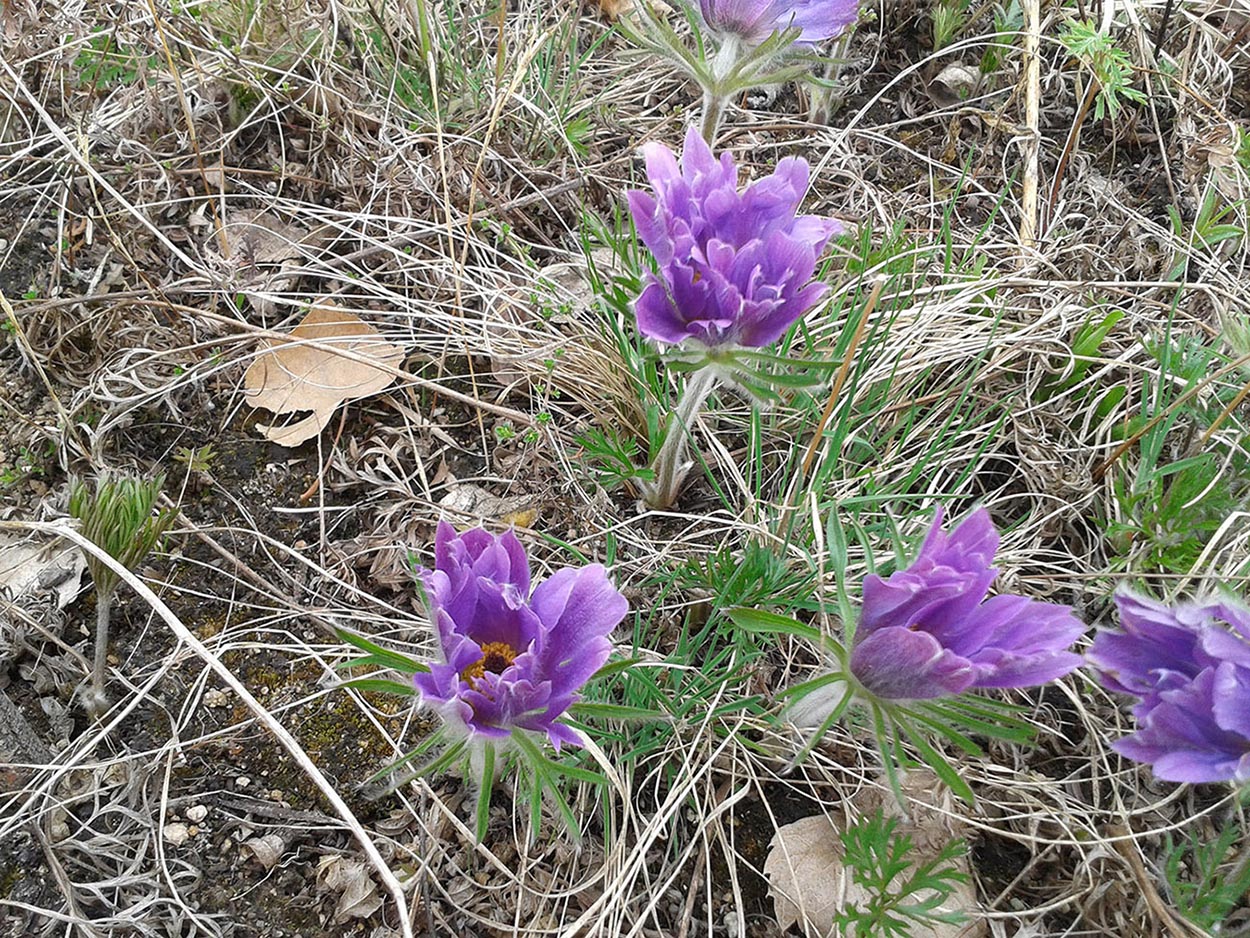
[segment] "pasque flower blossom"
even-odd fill
[[[858,4],[852,0],[749,0],[699,0],[702,16],[709,27],[720,34],[735,37],[749,44],[757,44],[767,39],[773,32],[789,28],[801,28],[799,42],[814,43],[836,36],[857,20]]]
[[[1250,783],[1250,610],[1231,601],[1186,602],[1168,606],[1122,588],[1115,595],[1122,631],[1104,630],[1097,636],[1086,657],[1097,670],[1105,687],[1138,698],[1132,709],[1138,728],[1131,735],[1112,744],[1114,750],[1136,761],[1151,764],[1157,777],[1168,781]]]
[[[836,220],[795,214],[809,183],[809,166],[804,159],[792,157],[781,160],[773,173],[738,191],[736,166],[727,152],[718,160],[693,126],[687,134],[681,160],[666,146],[652,142],[643,147],[647,173],[656,194],[635,190],[628,193],[629,206],[640,237],[656,258],[659,273],[648,275],[647,285],[634,305],[640,332],[654,340],[672,345],[690,341],[706,347],[741,346],[762,347],[775,341],[827,293],[827,285],[812,281],[818,258],[831,238],[844,229]]]
[[[612,648],[607,636],[625,616],[629,603],[610,583],[601,565],[561,569],[531,590],[529,565],[524,549],[512,531],[497,537],[480,528],[459,535],[444,521],[437,527],[434,570],[420,570],[443,659],[413,677],[422,702],[436,709],[452,727],[486,740],[509,738],[514,728],[546,733],[553,745],[581,744],[580,735],[558,719],[577,698],[584,684],[605,662]]]
[[[985,509],[977,510],[948,534],[942,530],[943,515],[940,509],[914,563],[884,580],[873,574],[865,579],[862,612],[850,658],[850,670],[863,688],[879,698],[913,700],[950,696],[972,688],[1010,688],[1040,685],[1067,674],[1081,664],[1082,658],[1067,650],[1086,628],[1067,607],[1008,594],[985,598],[998,571],[990,565],[1000,539]]]

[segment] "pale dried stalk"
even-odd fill
[[[1025,25],[1024,46],[1026,77],[1025,123],[1028,135],[1024,145],[1024,174],[1019,232],[1021,246],[1026,249],[1035,248],[1038,229],[1038,211],[1040,133],[1039,128],[1040,93],[1040,34],[1041,30],[1039,0],[1022,0]]]

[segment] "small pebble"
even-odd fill
[[[168,843],[175,846],[179,846],[185,843],[191,837],[191,830],[186,824],[179,822],[176,822],[165,825],[162,831],[163,839]]]
[[[205,707],[212,708],[222,708],[228,706],[229,700],[228,695],[223,691],[219,689],[210,689],[204,695],[203,699]]]
[[[247,776],[240,776],[235,779],[235,783],[238,788],[247,788],[251,783],[251,779]]]
[[[191,822],[198,824],[204,821],[208,813],[208,808],[203,805],[196,805],[187,809],[184,816]]]

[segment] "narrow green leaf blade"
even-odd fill
[[[744,607],[732,607],[724,612],[736,626],[750,632],[765,634],[787,634],[802,638],[817,644],[823,644],[825,640],[823,634],[817,629],[799,622],[792,618],[761,610]]]
[[[475,835],[477,843],[483,843],[489,825],[491,801],[495,777],[496,750],[494,744],[487,742],[483,749],[483,763],[481,784],[477,801]]]

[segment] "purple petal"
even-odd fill
[[[459,690],[459,675],[456,669],[450,665],[439,663],[431,663],[429,672],[425,673],[419,672],[413,675],[413,682],[425,703],[441,703],[453,698]]]
[[[722,166],[715,158],[708,143],[704,139],[698,128],[694,123],[687,128],[681,159],[682,176],[688,181],[694,181],[703,176],[709,183],[719,182]],[[648,176],[654,180],[648,166]]]
[[[1231,625],[1235,633],[1250,643],[1250,608],[1232,599],[1222,599],[1217,601],[1206,604],[1205,609],[1209,614]]]
[[[1213,621],[1202,633],[1195,652],[1195,658],[1201,665],[1210,665],[1225,661],[1232,662],[1244,668],[1250,668],[1250,642],[1237,633],[1215,626]]]
[[[971,663],[945,649],[930,635],[898,627],[887,627],[878,630],[856,645],[852,653],[850,663],[851,670],[867,690],[879,697],[890,699],[927,699],[957,694],[971,686],[974,679],[974,670]]]
[[[1115,750],[1135,760],[1151,764],[1156,775],[1164,780],[1195,783],[1230,781],[1239,784],[1250,781],[1250,738],[1222,729],[1214,719],[1215,668],[1200,672],[1187,686],[1164,692],[1156,706],[1140,720],[1137,732],[1112,744]]]
[[[612,647],[606,637],[622,620],[628,611],[628,602],[610,583],[602,566],[593,564],[583,568],[566,568],[557,572],[536,589],[532,598],[533,609],[543,624],[543,632],[535,647],[533,673],[536,680],[550,681],[555,695],[565,695],[577,691],[606,661]]]
[[[627,202],[637,233],[643,242],[656,258],[658,265],[663,266],[672,262],[673,246],[664,215],[660,212],[656,199],[643,191],[633,190],[626,194]]]
[[[835,36],[848,26],[854,23],[857,17],[857,5],[846,0],[700,0],[700,8],[705,22],[715,31],[736,36],[749,44],[757,44],[765,40],[776,30],[799,27],[802,31],[798,43],[813,44]]]
[[[836,235],[842,234],[846,227],[834,219],[828,219],[810,215],[796,216],[788,234],[794,239],[805,242],[811,245],[817,257],[822,253],[830,240]]]
[[[680,317],[663,284],[652,275],[647,285],[635,302],[635,310],[639,331],[644,335],[656,341],[676,345],[690,336],[688,324]]]
[[[820,252],[840,226],[832,220],[794,214],[807,186],[810,168],[799,158],[784,158],[773,173],[751,184],[740,194],[737,189],[737,170],[729,153],[716,158],[695,127],[689,128],[680,162],[663,144],[649,143],[642,149],[655,196],[633,191],[626,197],[640,237],[655,256],[658,268],[634,305],[641,332],[652,340],[672,344],[687,341],[707,346],[738,345],[757,347],[774,342],[826,294],[827,286],[811,282]],[[750,6],[750,12],[758,12],[765,7]]]
[[[1067,675],[1083,664],[1083,658],[1078,654],[1064,650],[1054,651],[1041,651],[1026,655],[991,648],[979,653],[975,662],[977,676],[973,686],[979,688],[1022,688],[1042,685]]]
[[[982,508],[973,512],[947,536],[940,527],[944,512],[939,508],[934,524],[921,549],[920,556],[933,564],[971,572],[981,572],[991,564],[999,543],[999,536],[986,510]]]
[[[458,536],[449,525],[441,525],[436,536],[436,570],[422,572],[442,659],[431,663],[430,670],[412,678],[420,699],[465,733],[503,740],[516,729],[546,734],[554,746],[582,743],[579,734],[554,722],[576,700],[584,682],[606,661],[612,647],[606,636],[626,614],[627,602],[611,585],[602,566],[563,569],[529,593],[529,564],[521,543],[511,531],[498,538],[479,528]]]
[[[788,24],[781,18],[782,26],[789,25],[802,28],[803,32],[799,41],[803,43],[814,43],[835,37],[848,27],[855,23],[858,17],[858,3],[845,0],[799,0],[793,5],[794,15],[792,22]]]
[[[1225,662],[1216,667],[1214,674],[1212,712],[1218,726],[1225,730],[1239,735],[1247,742],[1247,751],[1250,751],[1250,670],[1230,662]]]
[[[523,651],[536,639],[541,629],[541,623],[519,593],[509,584],[500,584],[482,578],[479,583],[477,608],[470,623],[458,622],[457,629],[480,646],[493,642],[505,644],[518,651]]]
[[[684,185],[684,179],[676,156],[671,149],[661,143],[651,142],[641,146],[641,152],[644,158],[648,179],[662,196],[670,189]]]
[[[558,721],[554,721],[546,729],[550,740],[557,753],[561,750],[562,745],[572,745],[578,747],[584,746],[584,741],[580,732]]]
[[[973,513],[948,536],[941,528],[943,513],[939,510],[916,559],[907,569],[897,572],[885,581],[874,575],[865,579],[863,612],[858,631],[870,632],[887,625],[909,626],[923,621],[927,630],[942,631],[958,627],[981,603],[998,572],[990,565],[999,539],[984,509]]]
[[[1014,595],[1000,595],[987,601],[970,616],[966,631],[949,641],[934,629],[933,634],[948,647],[972,660],[978,669],[977,687],[1024,687],[1047,683],[1069,673],[1081,664],[1084,659],[1067,650],[1085,632],[1085,625],[1072,614],[1069,607],[1041,602]]]
[[[855,634],[850,666],[869,690],[883,697],[926,698],[958,693],[969,688],[1008,688],[1034,686],[1064,676],[1080,665],[1082,658],[1068,650],[1086,628],[1066,607],[1008,594],[984,599],[996,572],[991,565],[999,538],[985,510],[975,511],[948,535],[943,529],[940,509],[913,563],[884,580],[874,575],[864,578],[862,616]]]
[[[524,677],[495,675],[488,672],[476,681],[476,685],[463,691],[460,696],[473,710],[470,726],[481,731],[509,733],[512,727],[543,730],[559,714],[548,712],[548,705],[551,695],[550,682],[536,682]]]
[[[1121,588],[1114,594],[1124,632],[1100,631],[1086,655],[1087,660],[1099,670],[1102,683],[1109,689],[1142,697],[1154,693],[1162,675],[1177,672],[1191,678],[1210,663],[1207,659],[1200,664],[1196,659],[1200,636],[1199,626],[1188,608],[1180,610],[1181,615],[1164,605]]]
[[[528,561],[523,547],[511,530],[498,537],[481,528],[475,528],[458,535],[449,523],[441,520],[437,529],[435,545],[436,569],[446,572],[454,579],[453,570],[471,569],[474,575],[513,585],[523,596],[528,595],[530,584]]]

